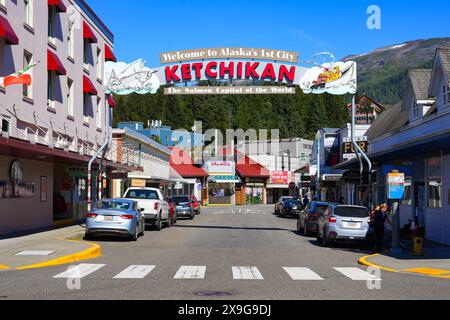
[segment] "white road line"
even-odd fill
[[[180,268],[174,277],[174,279],[204,279],[205,277],[206,270],[206,266],[181,266]]]
[[[57,251],[21,251],[21,252],[14,254],[17,256],[48,256],[56,252]]]
[[[264,280],[264,279],[257,267],[243,266],[239,267],[232,267],[233,277],[236,280]]]
[[[317,281],[324,280],[324,279],[310,269],[308,268],[287,267],[282,268],[284,269],[293,280],[298,281]]]
[[[378,278],[375,276],[369,273],[358,268],[334,268],[334,269],[342,274],[348,278],[349,278],[355,281],[382,281],[382,279]]]
[[[79,264],[81,265],[71,267],[66,271],[60,274],[53,277],[53,278],[74,279],[81,279],[99,270],[105,266],[104,264]]]
[[[114,279],[142,279],[146,277],[156,266],[152,265],[132,265],[114,277]]]

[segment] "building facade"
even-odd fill
[[[112,117],[112,111],[105,102],[113,100],[103,94],[104,68],[105,61],[116,61],[113,51],[114,36],[83,0],[38,1],[34,0],[21,1],[1,0],[0,5],[0,82],[0,120],[1,124],[0,153],[0,234],[47,227],[62,221],[83,219],[86,210],[87,192],[87,163],[108,137],[107,133],[112,123],[106,123],[107,111]],[[4,78],[30,66],[30,73],[32,80],[31,85],[5,85]],[[111,170],[125,170],[126,166],[106,160],[106,169]],[[93,183],[94,192],[97,185]]]

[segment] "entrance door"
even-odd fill
[[[414,184],[414,197],[415,215],[416,221],[414,222],[419,223],[420,228],[421,227],[425,227],[426,222],[425,211],[426,202],[425,195],[425,183],[423,182],[419,182]]]

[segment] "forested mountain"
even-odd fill
[[[399,102],[403,96],[408,69],[417,68],[431,68],[433,63],[436,48],[441,47],[450,46],[450,38],[435,38],[424,40],[416,40],[393,46],[378,49],[366,54],[349,56],[343,59],[347,61],[352,60],[358,62],[358,84],[360,93],[364,93],[383,104],[394,104]]]
[[[140,121],[146,124],[148,120],[162,120],[163,124],[176,128],[182,128],[190,130],[196,120],[203,122],[203,130],[214,128],[219,129],[224,133],[227,128],[256,129],[279,129],[281,138],[300,137],[313,139],[319,127],[340,127],[348,121],[348,112],[346,108],[346,102],[344,97],[327,95],[305,95],[298,87],[295,95],[206,95],[166,96],[161,88],[156,95],[140,95],[116,96],[118,106],[114,113],[114,122],[127,121]]]

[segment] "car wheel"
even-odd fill
[[[140,235],[142,237],[144,237],[145,233],[145,223],[142,223],[141,226],[141,230],[142,228]]]
[[[297,231],[298,233],[302,233],[301,227],[301,223],[300,218],[297,222]]]
[[[309,233],[307,227],[306,221],[305,220],[304,226],[302,230],[303,232],[303,236],[308,237],[309,235]]]
[[[316,240],[318,244],[322,244],[322,238],[320,237],[320,233],[321,232],[317,231]]]
[[[132,241],[137,241],[139,237],[139,225],[137,224],[135,229],[135,233],[134,234],[131,238]]]
[[[92,240],[93,239],[92,235],[88,234],[90,233],[85,233],[84,240]]]
[[[161,231],[162,229],[162,219],[161,215],[160,215],[157,222],[156,222],[155,226],[157,231]]]

